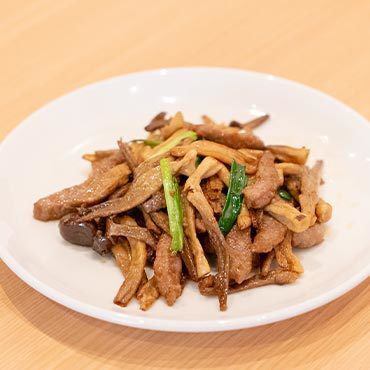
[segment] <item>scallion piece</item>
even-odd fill
[[[171,248],[173,252],[177,252],[182,250],[184,241],[183,222],[183,214],[179,186],[177,182],[175,177],[172,175],[170,163],[167,157],[160,160],[160,165],[167,210],[169,220],[169,224],[170,232],[172,239]]]
[[[193,140],[193,141],[197,139],[197,134],[193,131],[181,131],[177,133],[176,133],[166,140],[154,148],[152,152],[150,157],[148,159],[158,156],[169,151],[183,141],[183,140],[188,138]]]
[[[248,179],[245,170],[245,166],[239,164],[234,160],[231,165],[230,178],[230,183],[226,199],[225,205],[222,212],[221,216],[219,220],[219,226],[223,234],[226,235],[230,231],[234,224],[240,212],[243,200],[242,192],[247,183]]]
[[[138,139],[134,139],[136,140],[132,140],[131,142],[138,143],[144,143],[144,144],[149,146],[153,148],[154,147],[162,143],[161,142],[161,141],[156,140]]]
[[[283,199],[289,201],[292,199],[292,195],[285,189],[283,188],[279,188],[278,191],[279,196]]]
[[[144,144],[149,146],[153,148],[160,144],[161,142],[157,140],[144,140]]]

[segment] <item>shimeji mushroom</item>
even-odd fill
[[[284,201],[277,200],[272,202],[272,203],[265,207],[265,211],[271,214],[273,217],[286,226],[286,227],[294,232],[301,232],[307,229],[310,225],[311,218],[306,215],[302,213],[295,208],[290,204]]]
[[[288,146],[278,145],[271,145],[266,147],[269,151],[273,153],[277,159],[283,162],[290,162],[298,164],[305,164],[307,160],[309,154],[309,150],[308,149],[304,147],[300,148],[296,148]]]
[[[320,198],[316,206],[315,211],[317,218],[320,223],[325,223],[329,221],[331,219],[332,215],[332,206],[328,203],[322,199]]]
[[[282,171],[284,175],[284,176],[289,175],[300,175],[302,174],[303,166],[295,163],[285,162],[281,162],[283,163],[278,163],[276,164],[276,168]]]

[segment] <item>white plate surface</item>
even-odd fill
[[[229,330],[250,327],[285,319],[313,309],[334,299],[358,284],[369,275],[370,241],[368,230],[368,211],[370,203],[370,126],[366,119],[336,100],[313,89],[273,76],[237,70],[214,68],[178,68],[136,73],[96,83],[73,92],[51,103],[34,113],[15,129],[2,143],[0,151],[0,254],[4,262],[22,279],[44,295],[72,309],[91,316],[123,325],[156,330],[193,332]],[[118,138],[130,139],[144,137],[143,127],[153,115],[161,111],[173,113],[180,109],[188,120],[200,121],[200,115],[205,113],[218,120],[247,120],[261,111],[271,113],[272,119],[258,130],[258,134],[268,143],[311,147],[310,161],[321,157],[325,162],[323,197],[334,205],[334,217],[329,226],[327,239],[321,246],[298,252],[305,269],[304,275],[293,285],[265,287],[229,296],[229,309],[225,312],[219,312],[217,299],[200,296],[194,284],[188,283],[183,294],[173,307],[167,307],[161,299],[147,312],[140,311],[135,300],[125,309],[115,306],[111,301],[122,281],[121,274],[110,258],[101,258],[87,248],[69,245],[60,238],[56,222],[44,223],[32,219],[32,203],[42,196],[84,180],[90,168],[81,158],[82,153],[112,147]]]

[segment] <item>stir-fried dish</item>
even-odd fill
[[[292,284],[303,272],[303,266],[294,252],[294,248],[308,248],[323,242],[326,224],[331,219],[332,207],[319,196],[319,188],[322,183],[323,161],[317,161],[311,168],[306,165],[309,149],[279,145],[266,145],[253,131],[270,117],[265,115],[245,123],[233,121],[228,124],[217,124],[207,116],[203,116],[201,124],[186,123],[180,111],[170,118],[163,112],[155,116],[145,128],[148,133],[147,138],[126,142],[121,139],[115,149],[94,152],[83,156],[91,165],[91,173],[84,183],[62,190],[34,203],[34,218],[44,221],[59,219],[60,234],[66,240],[74,244],[88,247],[103,256],[112,254],[123,276],[123,282],[114,299],[115,304],[125,307],[135,296],[142,310],[148,310],[161,295],[171,307],[181,295],[187,281],[192,280],[198,284],[200,295],[217,296],[221,310],[226,310],[228,294],[271,284]]]

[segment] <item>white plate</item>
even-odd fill
[[[308,87],[273,76],[237,70],[213,68],[179,68],[136,73],[104,81],[82,88],[49,104],[30,116],[5,139],[0,149],[0,250],[2,259],[19,277],[44,295],[74,310],[104,320],[130,326],[156,330],[194,332],[230,330],[255,326],[288,318],[310,310],[331,301],[361,282],[369,274],[370,242],[368,230],[368,210],[370,203],[370,127],[365,119],[351,109],[332,98]],[[229,296],[229,309],[225,312],[219,312],[217,298],[202,297],[192,283],[187,284],[183,294],[173,307],[167,307],[161,299],[147,312],[140,311],[135,300],[125,309],[114,305],[111,301],[122,281],[121,274],[110,258],[101,258],[87,248],[70,245],[62,240],[56,222],[44,223],[32,219],[32,203],[40,197],[85,179],[90,166],[81,159],[82,154],[98,148],[111,148],[119,137],[130,139],[143,137],[143,127],[153,115],[161,111],[173,113],[180,109],[189,120],[199,121],[200,115],[206,113],[219,121],[232,119],[245,120],[261,111],[271,113],[272,119],[257,131],[267,143],[301,145],[311,148],[312,159],[323,158],[325,162],[323,197],[334,205],[334,218],[330,223],[327,239],[321,246],[298,252],[306,272],[294,285],[280,286],[269,286]]]

